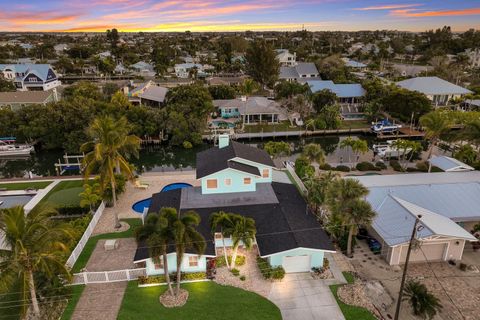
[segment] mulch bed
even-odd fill
[[[181,288],[177,294],[173,296],[167,291],[160,296],[159,300],[162,305],[167,308],[172,308],[179,307],[183,306],[187,302],[189,294],[187,290]]]

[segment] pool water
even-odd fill
[[[134,204],[133,203],[132,209],[136,212],[140,214],[143,214],[144,210],[150,206],[151,204],[152,198],[149,198],[139,201]],[[188,187],[192,187],[192,185],[187,183],[173,183],[164,187],[161,191],[162,192],[185,188]]]
[[[0,203],[3,203],[0,205],[0,209],[10,208],[16,206],[23,206],[27,203],[32,199],[34,195],[18,195],[14,196],[0,196]]]

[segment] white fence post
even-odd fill
[[[88,278],[86,273],[83,273],[84,284],[88,284]]]

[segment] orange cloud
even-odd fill
[[[455,16],[476,15],[480,15],[480,8],[468,8],[470,9],[452,10],[428,11],[419,12],[415,10],[410,9],[400,10],[392,10],[389,14],[393,16],[404,17],[430,17],[451,16]]]
[[[13,25],[33,24],[42,25],[61,24],[63,23],[70,22],[76,19],[81,16],[78,14],[52,15],[50,15],[43,13],[13,12],[8,13],[10,14],[0,14],[0,21],[3,21]]]
[[[380,10],[386,10],[399,9],[417,7],[423,5],[421,4],[394,4],[392,5],[388,5],[372,6],[360,8],[356,8],[353,10],[361,11]]]

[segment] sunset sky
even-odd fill
[[[115,27],[121,31],[191,31],[298,30],[304,25],[307,30],[364,30],[387,29],[422,31],[448,25],[455,31],[462,31],[472,28],[480,29],[480,0],[420,0],[416,1],[362,0],[265,0],[258,1],[248,0],[190,0],[186,1],[164,0],[32,0],[24,1],[0,0],[0,31],[102,31]]]

